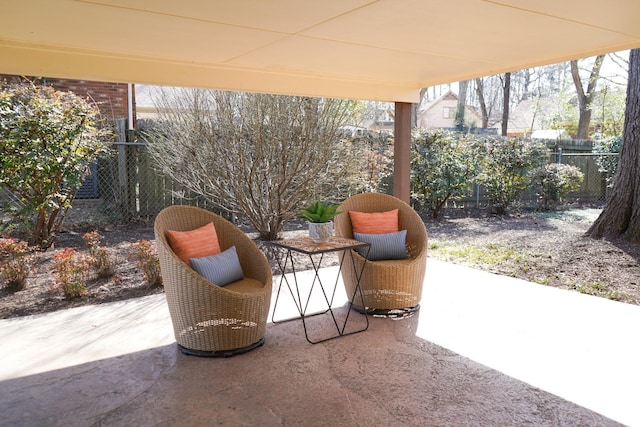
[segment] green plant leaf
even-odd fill
[[[323,223],[327,222],[331,220],[340,213],[337,209],[338,209],[338,205],[330,204],[326,202],[320,201],[312,201],[307,207],[303,208],[300,212],[300,217],[310,222],[315,223]]]

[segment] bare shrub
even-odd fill
[[[340,138],[339,128],[349,117],[354,101],[187,89],[172,92],[164,91],[157,99],[157,108],[162,113],[158,125],[147,136],[151,156],[161,170],[183,186],[202,196],[223,210],[242,214],[256,229],[262,239],[271,240],[277,238],[285,223],[296,216],[301,207],[310,199],[336,200],[363,187],[362,148]]]

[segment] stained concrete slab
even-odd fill
[[[315,345],[307,344],[300,320],[268,325],[265,345],[249,353],[226,359],[209,359],[182,355],[176,348],[164,295],[154,296],[15,319],[0,320],[0,425],[15,426],[225,425],[240,426],[334,425],[497,426],[511,425],[586,426],[640,425],[640,413],[635,405],[640,395],[640,345],[635,338],[640,315],[638,307],[525,282],[429,259],[421,310],[412,317],[399,320],[371,317],[369,330]],[[318,315],[313,325],[317,334],[332,333],[331,320]],[[284,294],[277,314],[296,313]],[[347,315],[343,294],[335,300],[337,315]],[[328,268],[322,274],[334,278],[338,269]],[[364,317],[358,314],[352,321],[361,323]]]

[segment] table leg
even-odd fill
[[[275,320],[275,314],[283,283],[284,281],[292,297],[298,311],[301,316],[303,311],[301,305],[299,305],[299,298],[296,299],[291,285],[285,273],[287,264],[290,260],[293,270],[294,286],[298,289],[295,273],[295,267],[294,265],[292,251],[288,250],[284,258],[284,265],[280,257],[275,258],[281,273],[281,277],[279,283],[271,319],[274,324],[280,323],[291,320],[297,319],[299,317],[296,317],[278,321]]]
[[[340,260],[338,272],[330,296],[327,295],[327,290],[320,277],[319,273],[324,258],[324,254],[320,254],[320,258],[317,263],[313,255],[309,255],[314,272],[314,277],[311,284],[306,300],[303,302],[297,277],[297,273],[293,258],[292,250],[287,250],[283,263],[280,258],[275,259],[281,272],[281,276],[272,314],[272,323],[279,323],[300,318],[302,321],[306,339],[310,344],[315,344],[343,336],[365,331],[369,325],[368,315],[364,313],[366,325],[361,329],[344,333],[351,313],[351,308],[358,294],[364,307],[364,297],[360,286],[360,282],[366,262],[366,260],[359,272],[352,251],[343,251]],[[344,322],[340,325],[332,308],[336,293],[341,271],[347,252],[349,252],[352,267],[356,273],[357,283],[353,295],[347,295],[350,306],[345,317]],[[306,319],[315,316],[326,314],[328,311],[331,315],[337,334],[329,337],[314,341],[309,336]],[[290,318],[285,320],[275,321],[275,313],[283,283],[285,283],[293,299],[300,316],[295,318]],[[306,314],[313,291],[316,285],[319,286],[325,301],[328,307],[327,310],[309,315]],[[288,262],[291,262],[293,284],[290,283],[285,273]]]
[[[351,313],[350,306],[342,326],[339,325],[331,306],[333,302],[340,277],[340,273],[347,251],[344,251],[341,257],[338,272],[330,298],[327,296],[325,288],[319,276],[319,270],[321,266],[321,260],[317,265],[312,261],[315,272],[314,283],[316,278],[328,305],[328,310],[331,314],[335,326],[337,331],[337,335],[314,341],[309,338],[303,314],[302,318],[305,331],[305,336],[308,342],[315,344],[336,338],[368,330],[369,322],[368,316],[365,312],[365,326],[361,329],[356,330],[345,333],[346,326],[348,322]],[[358,273],[357,268],[352,252],[349,250],[352,266],[356,272],[357,284],[353,295],[347,295],[350,305],[354,302],[357,294],[359,293],[361,301],[364,303],[364,299],[360,285],[360,280],[364,271],[365,262]],[[312,296],[310,292],[309,297]]]

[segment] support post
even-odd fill
[[[395,107],[394,136],[394,165],[393,188],[393,195],[409,204],[410,201],[410,157],[411,149],[411,119],[412,103],[396,102]]]

